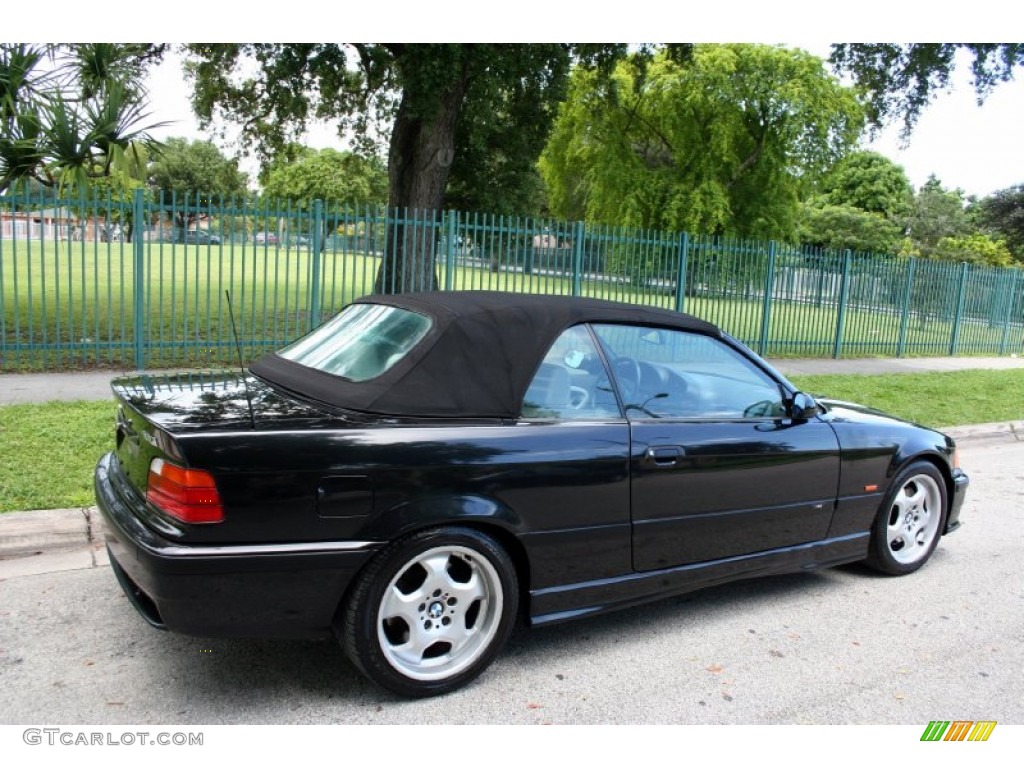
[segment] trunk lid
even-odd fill
[[[350,422],[351,418],[332,413],[309,402],[296,399],[252,376],[243,377],[237,373],[187,373],[154,376],[146,375],[118,378],[112,381],[111,387],[119,403],[129,407],[150,423],[172,435],[198,431],[233,431],[295,428],[325,421],[335,422]]]
[[[251,376],[244,378],[237,373],[205,373],[201,374],[142,375],[112,380],[111,387],[117,401],[115,453],[122,470],[131,485],[145,495],[150,465],[154,458],[162,458],[183,466],[189,466],[185,437],[199,432],[210,433],[261,431],[310,428],[315,426],[338,427],[352,425],[359,418],[355,415],[346,416],[319,408],[312,404],[291,397]]]

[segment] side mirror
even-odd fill
[[[789,417],[794,420],[805,421],[815,417],[819,414],[819,407],[813,397],[806,393],[802,392],[796,392],[788,403]]]

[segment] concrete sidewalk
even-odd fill
[[[910,358],[818,359],[775,359],[768,361],[786,376],[802,374],[866,374],[870,375],[939,372],[979,369],[999,370],[1024,369],[1024,358],[1012,356],[1008,357],[956,357]]]
[[[103,544],[102,519],[94,507],[77,509],[43,510],[0,514],[0,579],[68,569],[88,568],[106,564],[106,552]],[[815,360],[784,359],[771,361],[784,375],[813,374],[894,374],[975,369],[1024,369],[1024,358],[934,358]],[[109,371],[33,374],[0,374],[0,405],[46,402],[56,400],[102,400],[111,397],[109,386],[110,379],[121,374]],[[961,444],[972,441],[1024,441],[1024,421],[952,427],[944,430]],[[161,371],[147,371],[155,375]]]
[[[104,541],[102,517],[95,507],[0,513],[0,580],[10,578],[69,570],[87,569],[109,564]]]

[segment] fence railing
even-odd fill
[[[1002,355],[1021,351],[1024,340],[1024,279],[1022,271],[874,255],[817,251],[777,243],[612,227],[579,222],[479,214],[332,208],[319,203],[304,209],[185,197],[155,202],[140,191],[124,201],[103,197],[0,196],[0,370],[59,369],[94,366],[128,369],[233,365],[238,360],[230,321],[233,314],[243,360],[251,360],[298,337],[359,296],[403,284],[416,290],[487,290],[582,295],[685,311],[714,322],[764,355],[781,356]]]

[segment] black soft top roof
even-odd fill
[[[543,357],[561,332],[571,326],[586,322],[644,324],[697,331],[719,336],[718,327],[688,315],[665,310],[587,298],[477,291],[462,291],[368,296],[353,302],[401,307],[431,317],[432,329],[401,361],[375,379],[357,382],[309,368],[271,352],[252,365],[250,371],[270,382],[325,403],[357,411],[400,416],[517,418],[525,392]]]

